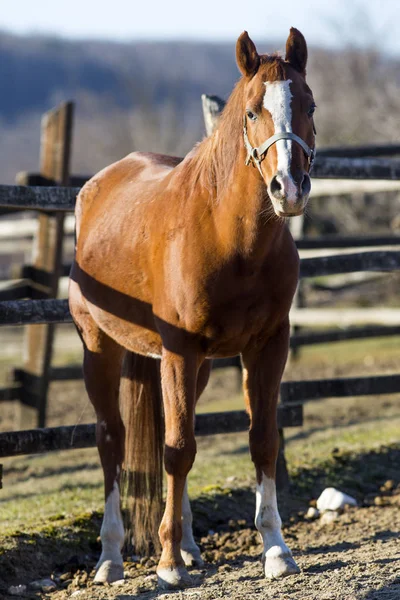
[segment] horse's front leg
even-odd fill
[[[196,452],[196,443],[194,433],[194,415],[196,395],[196,385],[198,366],[198,358],[195,352],[182,355],[175,354],[164,349],[162,356],[161,367],[162,387],[165,417],[165,451],[164,458],[167,477],[167,494],[165,510],[159,532],[162,548],[162,555],[157,570],[159,585],[165,589],[185,586],[190,584],[191,580],[186,570],[181,553],[182,527],[182,503],[186,479],[188,473],[193,464]]]
[[[255,523],[263,541],[263,556],[265,576],[271,579],[298,573],[299,569],[283,539],[281,531],[281,519],[278,511],[276,493],[276,463],[279,446],[279,437],[277,423],[277,404],[281,379],[288,354],[289,338],[289,323],[285,322],[267,342],[262,349],[248,349],[243,354],[243,380],[246,403],[250,418],[250,450],[252,459],[255,465],[257,478]]]
[[[188,486],[186,481],[183,495],[182,508],[182,529],[181,554],[186,566],[192,566],[201,567],[204,563],[201,557],[200,549],[196,543],[193,534],[193,519],[188,492]],[[196,404],[203,392],[208,382],[211,369],[211,360],[205,360],[199,369],[197,377],[196,392]]]

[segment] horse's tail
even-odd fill
[[[120,392],[120,408],[125,427],[125,453],[121,481],[121,491],[128,545],[133,543],[136,553],[149,553],[152,548],[157,551],[160,549],[158,530],[161,519],[162,503],[164,429],[161,390],[160,365],[159,361],[127,351],[123,362]]]

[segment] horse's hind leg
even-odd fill
[[[103,334],[101,342],[101,352],[94,352],[85,347],[84,354],[84,372],[85,382],[89,397],[95,409],[97,418],[96,429],[96,439],[104,475],[105,508],[103,521],[100,534],[102,543],[102,553],[96,568],[95,582],[112,582],[124,578],[121,550],[124,542],[124,528],[121,515],[119,486],[121,469],[124,456],[124,427],[121,419],[118,401],[121,365],[123,350],[109,338]]]
[[[243,353],[243,363],[244,389],[247,406],[250,417],[250,448],[251,456],[256,468],[257,483],[256,512],[255,522],[263,541],[263,555],[265,576],[271,579],[297,573],[299,570],[289,549],[284,542],[281,531],[281,521],[277,505],[275,478],[276,474],[276,463],[279,445],[279,438],[276,415],[280,383],[287,356],[289,340],[289,325],[286,321],[282,326],[267,342],[263,348],[257,350],[251,349]]]
[[[101,529],[102,553],[96,568],[95,582],[111,583],[124,577],[121,550],[124,540],[124,529],[121,517],[119,483],[121,467],[124,455],[124,427],[121,419],[118,400],[121,366],[123,355],[123,349],[101,331],[91,317],[81,306],[71,305],[71,311],[84,345],[84,361],[83,366],[86,389],[97,415],[96,432],[97,444],[104,474],[105,510]]]
[[[181,554],[186,566],[195,566],[199,567],[203,565],[200,550],[195,541],[193,535],[193,528],[192,526],[193,520],[188,493],[187,484],[186,480],[183,494],[182,507],[182,531]],[[205,360],[199,370],[197,378],[196,395],[196,403],[198,400],[208,383],[211,367],[211,361]]]

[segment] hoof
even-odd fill
[[[110,560],[106,560],[100,564],[95,575],[94,582],[99,584],[106,583],[112,583],[124,579],[124,574],[123,565],[118,564]]]
[[[184,566],[178,566],[176,567],[164,567],[157,569],[158,584],[161,589],[166,590],[177,589],[186,587],[192,585],[192,581]]]
[[[201,556],[200,549],[195,545],[185,549],[181,548],[181,555],[186,567],[201,567],[205,564]]]
[[[265,576],[269,579],[275,579],[300,573],[300,570],[293,558],[290,552],[285,552],[278,546],[274,546],[269,549],[264,558],[265,562],[264,564]]]

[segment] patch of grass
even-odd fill
[[[307,430],[296,429],[288,431],[286,437],[286,457],[290,465],[295,468],[299,466],[318,466],[329,458],[333,449],[338,448],[344,451],[350,451],[356,453],[362,453],[367,450],[373,450],[383,444],[394,444],[399,441],[400,423],[400,414],[396,416],[357,423],[346,426],[334,427],[334,426],[311,428]]]
[[[244,410],[244,399],[242,393],[238,393],[230,397],[222,397],[218,399],[213,399],[204,403],[200,400],[198,408],[196,412],[199,414],[204,413],[210,413],[227,411]]]
[[[103,503],[103,477],[96,449],[89,449],[64,452],[50,453],[38,456],[4,459],[3,488],[0,495],[0,509],[2,517],[2,532],[41,526],[48,523],[49,519],[58,520],[61,513],[66,519],[72,514],[79,514],[83,512],[101,510]]]
[[[2,516],[2,530],[11,533],[16,530],[41,527],[51,520],[58,523],[61,514],[67,520],[71,515],[103,510],[103,487],[102,474],[96,449],[88,449],[4,460],[4,487],[0,496],[0,508]],[[332,462],[332,450],[337,447],[340,452],[349,452],[362,455],[369,450],[376,450],[383,442],[390,444],[398,442],[400,429],[400,408],[395,399],[390,401],[376,398],[361,399],[335,399],[309,403],[305,407],[305,423],[303,427],[285,430],[286,455],[291,475],[299,480],[299,489],[303,486],[306,494],[308,473],[315,469],[327,469]],[[234,488],[254,487],[254,468],[248,451],[248,434],[242,433],[202,437],[198,439],[198,451],[196,461],[189,478],[189,490],[192,498],[217,493]],[[238,396],[206,407],[207,410],[241,408],[242,398]],[[327,484],[332,484],[327,476]]]
[[[40,524],[35,526],[27,526],[22,530],[16,530],[11,534],[3,531],[0,537],[0,571],[2,575],[0,582],[0,594],[5,591],[9,585],[36,580],[42,577],[48,576],[51,571],[70,566],[72,571],[87,564],[94,567],[95,559],[100,549],[97,539],[101,521],[101,514],[97,512],[92,512],[67,519],[63,518],[59,524],[53,522],[49,525]]]
[[[336,367],[343,365],[363,367],[366,356],[374,358],[378,361],[383,359],[387,363],[391,363],[393,359],[398,361],[400,342],[400,336],[373,338],[358,340],[354,340],[309,346],[301,348],[301,357],[298,361],[290,363],[286,371],[286,375],[290,375],[291,367],[297,364],[305,369],[309,368],[318,369],[318,366],[322,363],[333,365]]]
[[[370,494],[379,494],[380,487],[388,480],[398,481],[399,477],[398,466],[400,462],[400,443],[376,447],[374,450],[367,450],[363,452],[335,449],[331,452],[331,456],[319,462],[318,466],[303,465],[291,466],[292,488],[300,497],[311,499],[317,497],[325,487],[336,487],[355,497],[360,502]]]

